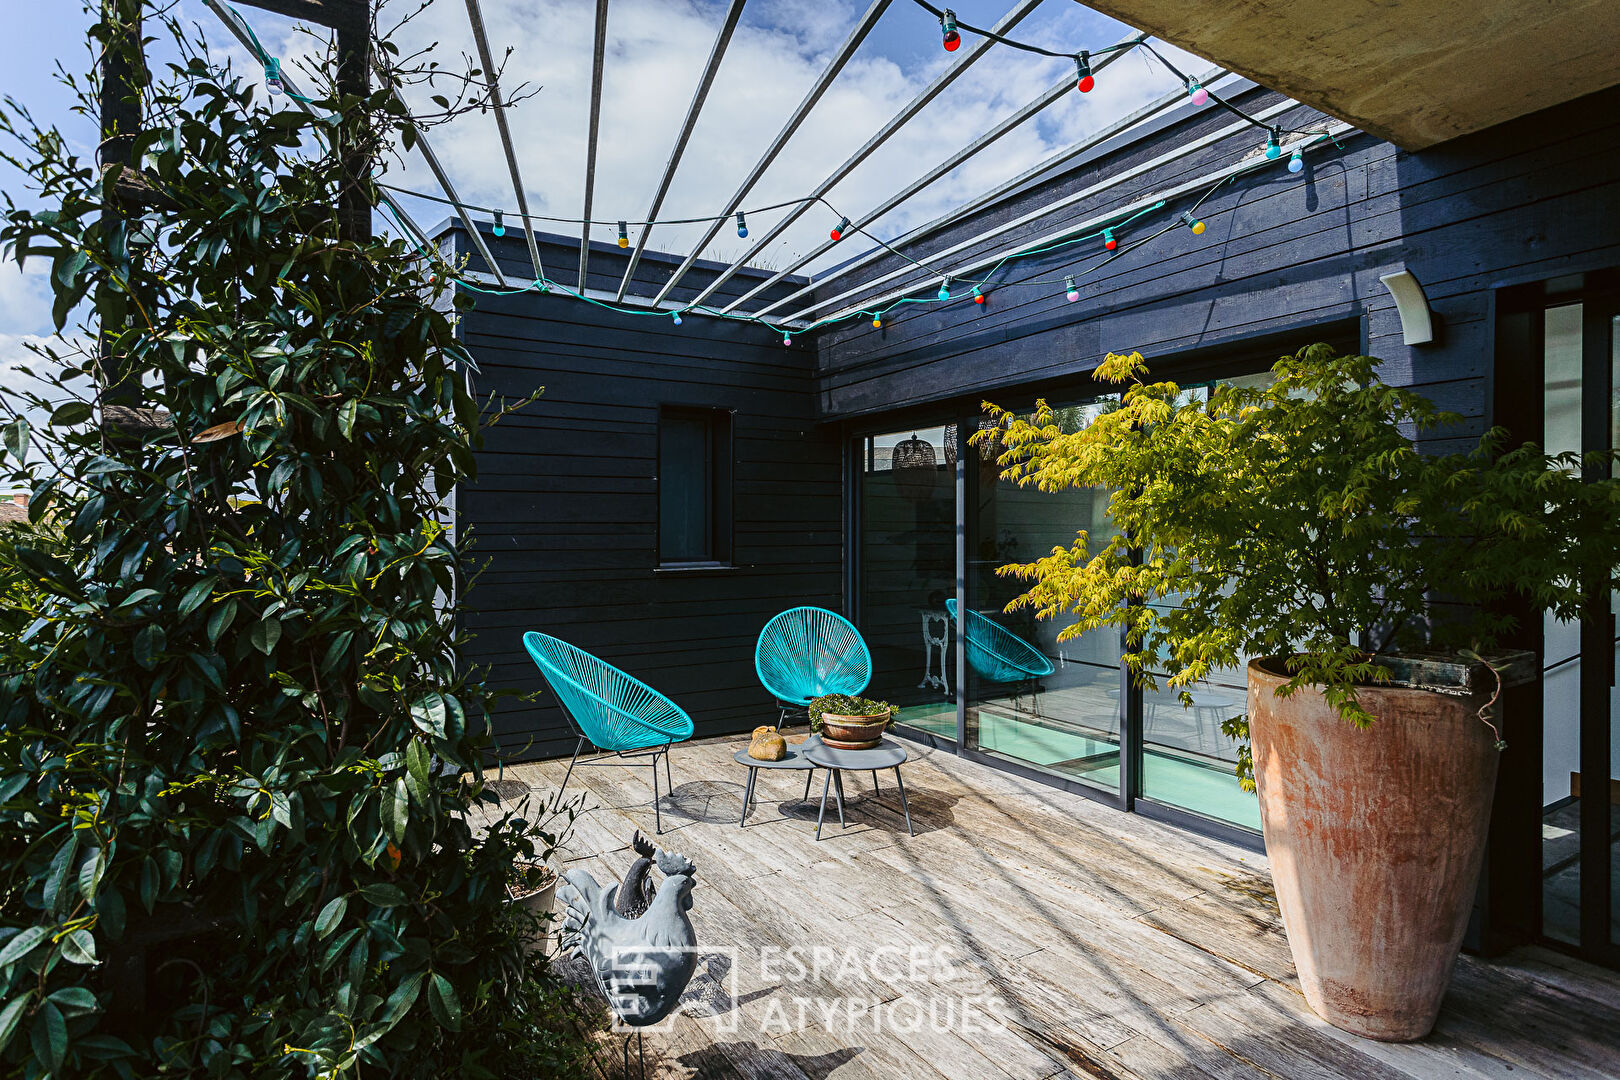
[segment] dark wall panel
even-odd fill
[[[1109,352],[1141,351],[1170,377],[1182,362],[1266,335],[1310,340],[1311,327],[1360,321],[1367,350],[1385,360],[1384,378],[1421,389],[1466,420],[1446,437],[1476,435],[1490,423],[1493,292],[1500,284],[1620,265],[1620,155],[1615,154],[1620,87],[1413,155],[1360,133],[1308,152],[1302,174],[1287,174],[1282,161],[1221,187],[1197,211],[1208,227],[1202,237],[1180,227],[1104,265],[1101,244],[1088,243],[1009,263],[985,304],[911,305],[885,317],[879,330],[863,319],[825,331],[818,338],[820,405],[827,417],[851,419],[933,401],[975,398],[1085,374]],[[1231,122],[1229,114],[1192,112],[1135,145],[1112,146],[1073,169],[928,239],[906,253],[920,259],[1171,151]],[[1154,168],[1127,183],[1057,211],[969,252],[993,251],[1085,220],[1254,155],[1262,136],[1245,131]],[[1378,276],[1409,268],[1425,286],[1442,335],[1436,344],[1405,347],[1396,310]],[[887,257],[851,278],[818,282],[818,294],[830,297],[904,264]],[[1124,246],[1171,221],[1194,197],[1189,195],[1120,234]],[[1319,127],[1323,118],[1301,107],[1279,118],[1290,128]],[[1082,275],[1081,300],[1067,304],[1061,282],[1069,274]],[[1253,111],[1281,99],[1257,88],[1241,99]],[[913,296],[932,290],[920,281]]]
[[[787,347],[758,328],[692,314],[677,329],[667,317],[619,315],[571,299],[534,293],[508,298],[481,297],[461,328],[480,369],[472,378],[477,393],[517,397],[544,385],[540,400],[491,429],[478,459],[479,480],[458,492],[459,523],[481,573],[468,595],[469,663],[489,665],[495,684],[531,692],[544,684],[521,646],[521,633],[533,629],[554,634],[612,663],[671,697],[693,716],[699,736],[740,730],[775,718],[772,702],[753,674],[753,645],[766,619],[784,608],[805,602],[839,609],[842,571],[841,447],[833,428],[817,425],[811,350]],[[660,404],[734,410],[734,570],[661,572],[656,565],[657,425]],[[570,754],[575,743],[548,691],[536,702],[506,701],[493,719],[502,750],[511,760]],[[611,255],[592,260],[610,270]]]

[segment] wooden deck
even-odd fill
[[[1032,1080],[1052,1076],[1269,1080],[1620,1077],[1620,976],[1539,949],[1525,949],[1498,963],[1462,957],[1436,1033],[1416,1045],[1382,1045],[1339,1032],[1313,1017],[1299,990],[1262,857],[915,745],[905,775],[916,836],[907,837],[890,777],[874,798],[869,775],[848,779],[848,829],[833,821],[819,844],[813,840],[815,806],[802,806],[803,774],[760,772],[758,806],[745,830],[736,824],[745,772],[731,760],[742,739],[685,744],[673,753],[675,791],[663,801],[663,846],[690,856],[699,868],[692,914],[704,956],[687,996],[692,1008],[665,1033],[647,1038],[648,1075],[809,1080]],[[632,832],[654,827],[647,769],[577,768],[569,788],[584,784],[591,809],[578,819],[563,858],[606,883],[628,868]],[[562,777],[566,761],[506,769],[502,793],[550,792]],[[784,952],[795,946],[809,969],[802,977]]]

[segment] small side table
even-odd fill
[[[753,803],[758,769],[806,770],[807,774],[804,796],[801,801],[808,802],[813,773],[816,767],[806,755],[812,748],[820,746],[820,735],[812,735],[799,744],[787,744],[785,758],[779,761],[765,761],[750,757],[746,748],[736,752],[733,758],[736,762],[749,768],[749,773],[744,792],[742,810],[739,826],[745,825],[747,816]]]
[[[818,741],[813,748],[806,744],[805,756],[811,765],[828,770],[818,816],[816,839],[820,839],[829,788],[836,785],[840,826],[844,828],[841,771],[872,771],[875,790],[878,771],[893,768],[909,835],[914,835],[900,767],[909,759],[908,750],[896,740],[884,738],[876,748],[865,750],[838,750],[829,748]]]

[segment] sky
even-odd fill
[[[869,0],[749,0],[660,215],[666,219],[716,214],[723,207],[867,6]],[[723,0],[612,0],[593,216],[609,221],[643,219],[727,7]],[[509,47],[502,89],[533,91],[508,113],[532,212],[577,219],[582,209],[594,0],[481,0],[491,43],[498,56]],[[936,19],[911,0],[894,0],[860,50],[743,204],[745,210],[807,194],[949,64]],[[854,219],[1073,71],[1072,60],[1049,59],[997,46],[828,195],[834,206]],[[1176,86],[1170,75],[1138,51],[1102,73],[1090,94],[1072,93],[872,226],[890,238],[935,217]],[[81,72],[91,63],[84,31],[90,20],[75,0],[12,0],[0,46],[0,93],[27,105],[37,119],[58,125],[72,146],[89,158],[97,138],[93,121],[71,113],[68,94],[52,77],[56,63]],[[432,132],[431,139],[465,201],[516,213],[516,204],[493,118],[474,112]],[[12,384],[25,338],[52,331],[44,264],[0,266],[0,379]],[[1126,36],[1128,28],[1071,0],[1046,0],[1010,34],[1064,52],[1101,47]],[[767,248],[739,238],[728,223],[704,254],[729,261],[748,253],[750,264],[778,269],[821,242],[837,220],[831,211],[816,207]],[[463,0],[436,0],[396,37],[405,51],[431,45],[447,69],[475,50]],[[261,40],[291,70],[314,53],[313,42],[291,21],[239,4]],[[215,51],[255,78],[260,71],[200,0],[177,0],[177,13],[202,27]],[[385,181],[416,190],[437,191],[418,155],[386,163]],[[703,225],[655,227],[648,247],[685,254],[702,237]],[[953,0],[960,19],[989,27],[1012,7],[1014,0]],[[443,221],[449,208],[406,197],[406,209],[426,228]],[[0,162],[0,188],[28,206],[31,196],[17,172]],[[415,5],[415,0],[388,0],[381,19],[385,29]],[[749,214],[752,240],[762,237],[777,214]],[[858,252],[845,243],[810,269],[823,269]],[[427,87],[406,94],[413,107],[432,110]],[[1205,63],[1168,48],[1172,61],[1202,71]],[[612,224],[596,227],[594,237],[609,242],[617,232]],[[546,230],[577,236],[578,225],[552,224]]]

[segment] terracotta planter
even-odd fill
[[[558,875],[548,867],[544,867],[549,873],[549,879],[538,888],[521,893],[511,893],[509,903],[527,908],[539,919],[544,920],[541,924],[545,929],[536,931],[538,938],[525,943],[524,951],[526,956],[538,948],[543,956],[549,956],[552,942],[551,925],[552,921],[548,918],[553,912]]]
[[[1340,719],[1319,693],[1304,690],[1284,700],[1273,693],[1287,678],[1279,661],[1256,660],[1248,668],[1249,718],[1263,827],[1276,893],[1305,998],[1320,1016],[1340,1029],[1382,1041],[1419,1039],[1433,1028],[1468,921],[1482,861],[1499,758],[1491,730],[1477,714],[1486,699],[1399,687],[1363,688],[1358,699],[1379,720],[1363,731]]]
[[[851,750],[872,749],[880,743],[884,731],[890,720],[890,713],[865,716],[847,716],[828,713],[822,713],[822,743],[830,749]]]

